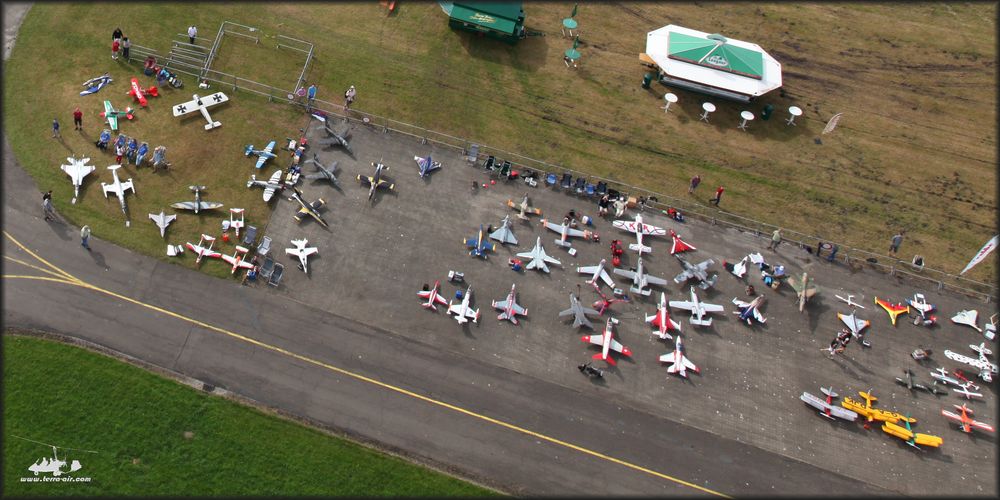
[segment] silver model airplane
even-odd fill
[[[517,304],[515,296],[516,284],[512,284],[512,288],[506,298],[502,300],[497,300],[492,303],[493,307],[502,311],[497,317],[500,320],[509,319],[513,324],[517,325],[520,323],[516,317],[518,315],[527,315],[527,309]]]
[[[646,273],[643,268],[643,260],[641,256],[637,260],[637,265],[634,271],[617,268],[613,269],[613,273],[630,278],[633,284],[629,291],[646,296],[651,295],[651,289],[648,288],[649,285],[656,285],[663,286],[667,284],[667,280]]]
[[[659,361],[671,364],[667,370],[669,374],[677,374],[684,378],[687,378],[687,369],[699,374],[701,370],[686,357],[681,335],[679,333],[675,340],[675,347],[674,351],[660,356]]]
[[[195,93],[192,100],[173,107],[173,117],[182,116],[197,110],[208,123],[203,127],[207,130],[221,126],[221,122],[213,121],[207,109],[208,107],[223,103],[228,101],[228,97],[222,92],[217,93],[201,98]]]
[[[977,324],[978,314],[978,310],[964,310],[959,312],[950,319],[954,323],[969,326],[981,333],[983,331]]]
[[[301,269],[308,274],[307,267],[307,256],[318,253],[318,247],[307,247],[308,240],[304,238],[298,240],[292,239],[291,242],[296,248],[285,248],[286,254],[296,256],[299,260]]]
[[[968,389],[963,387],[964,388],[953,388],[952,390],[962,395],[967,399],[982,399],[983,394],[969,391]]]
[[[208,210],[217,209],[223,207],[223,204],[219,202],[213,202],[201,201],[200,192],[205,189],[205,186],[189,186],[189,189],[193,191],[195,195],[195,200],[193,201],[178,202],[171,204],[172,207],[178,209],[191,210],[197,214],[202,210]]]
[[[797,278],[794,276],[789,276],[788,281],[789,285],[795,290],[798,298],[799,311],[803,312],[806,301],[818,292],[818,287],[814,284],[812,279],[804,272],[801,278]]]
[[[329,121],[325,118],[315,114],[311,114],[312,117],[323,123],[323,127],[326,132],[328,137],[325,139],[320,139],[316,142],[321,145],[341,146],[351,157],[355,156],[348,141],[349,133],[349,129],[342,133],[338,133],[330,126]]]
[[[738,310],[734,312],[739,318],[741,320],[752,326],[752,319],[756,320],[758,323],[762,324],[766,322],[766,318],[760,313],[759,308],[763,303],[765,299],[765,295],[759,295],[750,302],[742,301],[735,297],[732,304],[736,305]]]
[[[454,304],[452,300],[449,300],[447,313],[455,315],[455,320],[460,324],[466,323],[471,319],[473,323],[478,323],[479,314],[479,310],[471,308],[469,304],[470,304],[472,293],[471,294],[472,288],[469,286],[460,303]]]
[[[526,192],[520,204],[515,204],[511,198],[506,201],[507,206],[513,209],[518,209],[519,211],[518,217],[523,220],[528,220],[527,214],[537,215],[541,215],[541,210],[539,209],[530,207],[528,203],[528,196]]]
[[[670,318],[669,314],[668,305],[664,292],[661,292],[661,297],[657,310],[653,315],[645,316],[645,322],[658,329],[652,331],[652,334],[656,335],[661,339],[673,339],[672,335],[667,331],[671,329],[680,331],[681,327],[679,323]]]
[[[803,392],[800,399],[809,405],[819,410],[819,414],[831,420],[835,420],[835,417],[854,422],[858,418],[858,413],[836,405],[832,404],[834,398],[838,397],[838,394],[834,392],[831,385],[830,389],[821,387],[821,391],[827,396],[825,401],[807,392]]]
[[[318,198],[317,200],[310,203],[304,199],[301,192],[297,188],[293,187],[293,192],[289,201],[295,200],[300,206],[299,210],[292,216],[297,222],[301,222],[303,215],[308,215],[315,219],[316,221],[325,227],[329,227],[318,211],[319,208],[327,203],[322,198]]]
[[[979,386],[970,381],[961,381],[956,378],[950,376],[945,368],[941,367],[929,372],[931,377],[935,379],[935,383],[940,382],[945,385],[953,385],[960,388],[979,390]]]
[[[115,170],[121,168],[121,165],[112,165],[107,167],[112,173],[114,181],[110,184],[101,182],[106,200],[109,192],[114,194],[118,197],[122,211],[126,218],[125,225],[129,227],[130,223],[126,209],[125,192],[131,189],[134,195],[136,193],[131,178],[124,182],[120,181]]]
[[[264,188],[263,195],[263,199],[266,203],[272,198],[275,193],[281,191],[285,188],[285,184],[281,181],[282,171],[277,169],[272,175],[268,181],[257,181],[255,175],[252,175],[246,186],[250,188],[255,186]]]
[[[572,326],[576,328],[583,326],[590,328],[594,327],[585,315],[589,314],[599,316],[600,312],[596,310],[589,308],[583,306],[575,295],[571,293],[570,296],[570,305],[569,309],[560,312],[559,317],[566,317],[570,315],[574,315],[574,321]]]
[[[895,377],[896,382],[906,387],[910,390],[919,389],[929,392],[936,396],[940,394],[946,394],[946,391],[942,391],[937,389],[936,385],[928,386],[921,384],[915,380],[914,373],[909,368],[905,368],[902,370],[903,374],[903,378]]]
[[[857,318],[855,312],[849,315],[845,315],[838,312],[837,315],[840,320],[847,326],[855,337],[859,336],[862,330],[870,325],[870,321]]]
[[[614,220],[612,226],[635,234],[637,240],[637,244],[629,244],[629,250],[638,251],[640,257],[643,252],[651,252],[651,247],[643,245],[642,241],[643,235],[665,235],[667,231],[662,228],[642,223],[642,214],[636,214],[634,221],[620,220]]]
[[[79,189],[82,184],[84,178],[89,174],[95,171],[96,167],[92,165],[87,165],[90,158],[77,159],[73,157],[67,157],[68,164],[61,165],[60,169],[70,176],[74,189],[74,195],[70,203],[75,204],[79,195]]]
[[[847,303],[851,307],[864,309],[866,308],[862,305],[858,303],[852,301],[854,295],[849,294],[847,298],[842,297],[838,295],[835,295],[836,298]]]
[[[364,176],[359,174],[357,178],[358,181],[363,182],[370,186],[368,197],[369,201],[373,198],[376,188],[381,187],[385,187],[390,190],[394,189],[394,184],[384,180],[381,178],[384,170],[388,170],[389,167],[385,166],[380,158],[379,163],[371,162],[371,164],[375,169],[374,176]]]
[[[985,343],[981,343],[979,346],[973,345],[968,346],[979,354],[978,358],[973,358],[947,350],[944,352],[946,357],[955,361],[968,364],[980,370],[978,376],[986,382],[991,382],[994,374],[998,374],[998,366],[988,360],[987,355],[992,354],[991,350],[985,347]]]
[[[690,288],[691,297],[691,301],[670,301],[669,304],[672,307],[683,309],[691,311],[690,323],[694,325],[705,326],[710,326],[712,322],[712,318],[704,318],[704,314],[712,312],[724,312],[723,306],[704,302],[700,302],[695,292],[694,286]]]
[[[692,264],[679,255],[675,255],[684,270],[673,279],[674,282],[679,284],[684,282],[691,278],[696,278],[699,282],[698,286],[705,291],[716,283],[718,276],[716,273],[710,277],[708,276],[707,267],[715,263],[713,259],[708,259],[698,264]]]
[[[441,162],[433,161],[431,156],[429,154],[428,157],[424,158],[418,156],[414,156],[414,159],[418,166],[419,170],[419,175],[422,179],[433,171],[441,168]]]
[[[511,230],[509,216],[508,214],[502,221],[501,227],[489,235],[490,238],[500,241],[501,244],[505,244],[509,243],[514,245],[518,245],[518,240]]]
[[[150,219],[159,227],[161,233],[161,237],[165,237],[165,231],[171,222],[176,219],[176,214],[166,215],[164,211],[161,208],[161,212],[157,215],[152,213],[148,214]]]
[[[546,273],[549,273],[549,269],[546,263],[561,265],[560,261],[547,255],[542,246],[541,237],[537,237],[536,244],[533,249],[527,252],[518,253],[516,256],[531,259],[531,260],[525,267],[526,270],[537,269]]]
[[[334,174],[338,169],[338,162],[334,160],[328,168],[320,162],[315,152],[312,159],[306,161],[305,163],[311,163],[316,168],[317,172],[305,175],[304,178],[310,180],[326,180],[334,185],[339,186],[339,182]]]
[[[586,274],[590,274],[591,278],[587,282],[588,284],[597,285],[597,280],[600,279],[610,287],[615,289],[615,283],[610,275],[604,267],[606,264],[606,259],[602,259],[599,264],[592,266],[587,266],[577,267],[576,269],[578,273]]]
[[[571,227],[567,224],[554,224],[543,218],[541,221],[545,227],[560,234],[562,238],[554,240],[556,244],[562,247],[569,248],[573,245],[566,240],[570,236],[587,238],[589,235],[586,231],[582,231]]]

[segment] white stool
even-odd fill
[[[708,117],[709,113],[713,112],[717,109],[714,104],[710,102],[704,102],[702,106],[704,111],[700,117],[700,121],[704,121],[708,122]]]
[[[677,102],[679,98],[675,94],[671,93],[666,93],[664,96],[664,100],[667,102],[663,108],[666,114],[671,104]]]
[[[742,119],[741,123],[739,124],[737,128],[746,131],[747,123],[755,118],[753,113],[747,110],[743,110],[740,115]]]
[[[787,121],[786,120],[787,125],[795,126],[794,119],[798,116],[802,116],[803,112],[799,107],[795,106],[790,106],[788,110],[791,116]]]

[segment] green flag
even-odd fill
[[[570,17],[574,19],[577,13],[578,4],[575,4]]]

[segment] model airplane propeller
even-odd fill
[[[641,214],[636,214],[634,221],[618,220],[613,221],[613,227],[633,233],[637,239],[637,243],[633,244],[629,244],[629,249],[637,251],[641,257],[643,252],[650,253],[652,249],[648,246],[644,245],[642,241],[644,235],[665,235],[666,231],[662,228],[648,224],[643,223]]]
[[[839,395],[831,388],[821,388],[821,392],[826,395],[825,400],[817,397],[809,392],[803,392],[799,399],[807,404],[817,409],[819,414],[824,417],[831,420],[835,420],[834,417],[854,422],[859,415],[855,412],[832,404],[834,399]]]
[[[127,94],[135,98],[139,103],[141,107],[146,107],[148,102],[146,98],[147,95],[155,97],[159,96],[157,87],[151,86],[147,89],[145,89],[139,85],[137,78],[133,77],[130,81],[130,90]]]
[[[561,238],[554,240],[556,245],[566,248],[571,248],[571,244],[567,239],[571,236],[576,237],[589,238],[590,236],[589,232],[580,230],[570,227],[570,223],[560,224],[554,224],[544,218],[540,221],[547,228],[555,232],[560,234]]]
[[[252,144],[245,146],[244,153],[247,158],[253,155],[258,157],[255,166],[258,170],[264,167],[265,163],[270,159],[274,158],[278,155],[272,153],[276,145],[276,141],[271,140],[263,150],[256,150]]]
[[[195,93],[192,100],[181,104],[173,106],[173,116],[177,117],[182,116],[195,111],[199,111],[204,119],[208,122],[204,127],[207,130],[221,126],[221,122],[217,121],[213,121],[208,111],[208,108],[228,101],[228,97],[221,91],[205,97],[200,97]]]
[[[255,186],[264,188],[263,195],[263,199],[266,203],[272,198],[275,193],[283,190],[287,186],[281,181],[282,171],[277,169],[272,175],[268,181],[258,181],[253,174],[247,184],[247,189]]]
[[[972,418],[974,412],[964,404],[962,406],[952,405],[961,413],[958,414],[942,409],[941,414],[951,421],[958,423],[961,430],[966,433],[971,433],[972,429],[974,428],[990,432],[995,432],[994,427],[985,423],[977,421]]]

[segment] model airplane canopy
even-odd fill
[[[203,98],[194,93],[193,100],[173,106],[173,116],[177,117],[182,116],[195,111],[199,111],[203,117],[208,122],[204,127],[206,131],[222,125],[219,121],[213,121],[208,111],[208,108],[228,101],[228,97],[223,92],[218,92]]]
[[[62,165],[60,168],[69,176],[74,187],[74,196],[71,203],[75,204],[79,195],[79,189],[82,184],[84,178],[89,174],[95,171],[96,167],[92,165],[87,165],[90,158],[77,159],[73,157],[67,157],[68,164]]]

